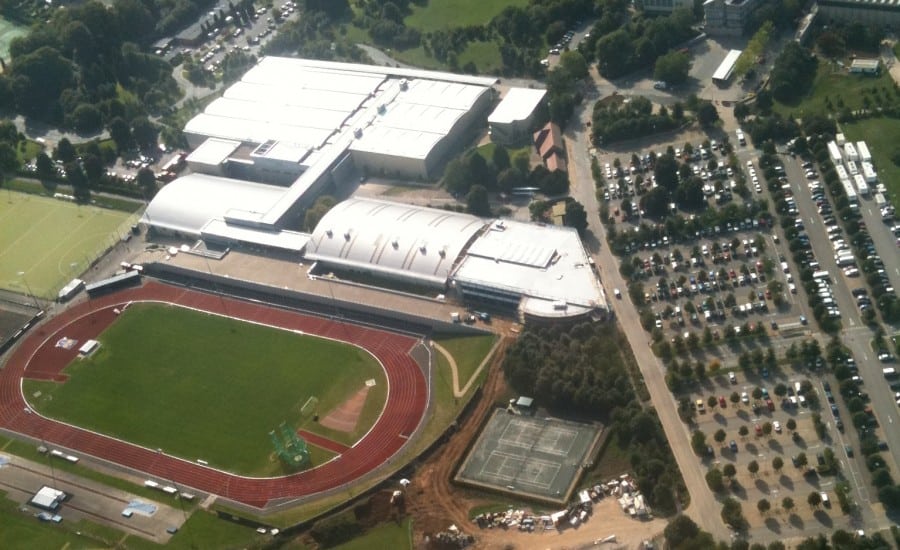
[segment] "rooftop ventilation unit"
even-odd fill
[[[407,79],[404,78],[399,81],[399,86],[402,91],[406,91],[408,88],[408,83]]]
[[[344,233],[344,236],[345,240],[349,241],[351,238],[351,234],[349,230],[348,231]]]
[[[446,256],[446,249],[441,249],[438,253],[441,258],[445,258]]]
[[[333,231],[331,229],[327,229],[325,233],[330,239],[333,235]]]
[[[421,245],[419,249],[422,254],[426,254],[427,250],[427,249],[426,245]]]
[[[393,239],[391,242],[392,246],[394,249],[398,249],[399,247],[399,243],[397,239]]]
[[[363,133],[362,129],[360,128],[356,128],[353,133],[354,137],[358,139],[359,139],[362,137]]]
[[[378,114],[384,115],[386,112],[386,105],[384,104],[380,104],[377,109]]]

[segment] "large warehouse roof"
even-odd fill
[[[607,308],[605,297],[577,232],[572,228],[531,224],[505,220],[494,222],[490,228],[472,244],[452,277],[455,281],[488,291],[494,290],[522,296],[520,307],[524,313],[542,317],[566,317]]]
[[[237,209],[250,212],[266,213],[284,193],[283,188],[201,174],[191,174],[175,180],[162,187],[145,211],[142,221],[159,228],[198,236],[211,219],[223,219],[228,211]]]
[[[452,268],[465,246],[485,225],[485,221],[474,216],[441,210],[370,199],[352,198],[333,207],[316,226],[306,250],[306,258],[335,265],[433,285],[444,285]]]
[[[490,124],[509,124],[514,122],[528,119],[544,98],[547,92],[541,89],[515,88],[511,88],[487,119]]]

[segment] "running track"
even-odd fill
[[[216,296],[156,282],[148,282],[144,286],[93,299],[72,307],[38,327],[15,348],[0,375],[0,424],[3,428],[134,469],[156,477],[258,508],[276,500],[291,499],[316,494],[354,481],[388,461],[404,444],[423,418],[427,404],[427,388],[424,374],[408,353],[416,342],[414,338],[389,332]],[[79,343],[96,336],[116,319],[113,309],[129,302],[145,300],[167,302],[353,343],[366,349],[383,363],[390,386],[384,412],[368,434],[336,459],[314,469],[278,478],[249,478],[231,474],[57,422],[26,411],[27,407],[20,388],[21,378],[66,380],[61,371],[77,354],[77,349],[65,350],[54,346],[61,336],[77,339]]]

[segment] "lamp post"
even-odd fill
[[[40,310],[41,308],[36,297],[32,291],[26,277],[26,271],[19,271],[18,275],[22,280],[26,288],[27,294],[30,299],[34,302],[36,309]]]

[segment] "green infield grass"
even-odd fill
[[[461,388],[466,385],[481,363],[487,357],[497,338],[494,334],[487,335],[454,337],[436,337],[435,341],[447,350],[454,358],[457,364],[459,383]]]
[[[136,304],[126,310],[98,339],[102,344],[92,357],[76,360],[63,371],[71,377],[64,383],[24,380],[25,394],[35,408],[47,416],[190,460],[203,459],[216,467],[244,475],[269,476],[285,473],[274,454],[268,433],[283,421],[292,427],[302,426],[350,445],[367,432],[383,408],[387,392],[384,370],[367,351],[342,343],[207,314],[169,305]],[[351,433],[328,433],[300,412],[311,395],[317,397],[319,413],[323,415],[364,387],[371,378],[377,383],[369,391],[356,429]],[[314,465],[331,458],[330,452],[310,447]]]
[[[862,140],[866,142],[873,158],[873,163],[878,174],[878,178],[888,189],[888,199],[892,201],[895,207],[900,207],[900,168],[892,162],[891,158],[900,143],[900,123],[895,119],[884,117],[872,118],[841,124],[841,128],[849,140],[857,141]]]
[[[507,6],[515,6],[524,7],[528,4],[528,0],[430,0],[422,5],[412,4],[412,13],[404,19],[405,25],[412,28],[417,28],[423,32],[474,25],[486,25]]]
[[[60,288],[87,268],[92,261],[121,238],[136,218],[129,213],[90,206],[80,206],[67,201],[4,190],[0,190],[0,288],[53,299]]]
[[[383,523],[369,530],[362,535],[343,544],[333,547],[333,550],[358,550],[381,549],[403,550],[413,548],[412,541],[412,524],[410,519],[406,519],[399,524],[391,522]]]

